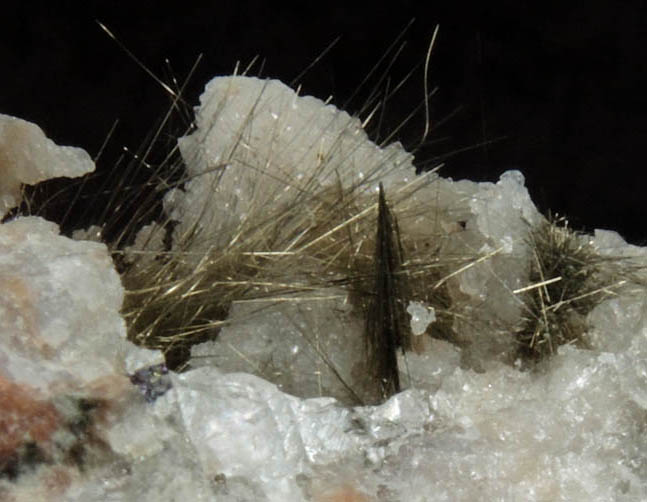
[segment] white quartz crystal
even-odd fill
[[[152,352],[135,347],[126,341],[125,324],[119,313],[124,292],[105,244],[83,241],[75,241],[59,235],[55,224],[36,217],[26,217],[0,225],[0,288],[3,293],[0,299],[0,358],[4,377],[45,391],[63,383],[83,385],[104,377],[124,372],[127,360],[143,360],[139,367],[159,360],[159,355],[151,357]]]
[[[339,289],[329,288],[314,292],[289,296],[278,302],[252,302],[233,305],[230,314],[232,324],[224,327],[216,340],[193,346],[191,363],[192,367],[215,366],[225,372],[246,372],[258,375],[277,384],[284,392],[304,397],[334,396],[345,402],[356,403],[365,392],[358,376],[368,372],[365,359],[359,355],[364,354],[363,321],[354,315],[347,299],[348,293]]]
[[[424,334],[429,325],[436,320],[435,312],[434,308],[425,305],[419,302],[411,301],[407,307],[407,311],[411,317],[410,325],[412,333],[416,336]]]
[[[27,184],[32,185],[51,178],[60,177],[78,177],[94,170],[94,164],[87,152],[79,148],[59,146],[49,139],[37,125],[15,117],[0,114],[0,217],[4,216],[6,212],[20,203],[21,197],[21,184]]]

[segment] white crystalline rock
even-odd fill
[[[248,374],[220,375],[210,368],[202,368],[177,377],[175,389],[188,435],[196,449],[206,474],[245,478],[261,489],[267,501],[302,501],[295,475],[304,469],[309,456],[335,459],[337,451],[354,447],[358,442],[344,435],[344,430],[350,426],[349,411],[337,406],[329,399],[303,401],[282,393],[273,385]],[[326,444],[331,435],[337,436],[336,441]]]
[[[345,187],[363,185],[366,191],[375,190],[379,181],[386,182],[390,175],[400,179],[403,172],[412,175],[412,156],[396,142],[383,150],[369,140],[358,119],[314,97],[300,97],[290,88],[279,81],[236,76],[215,78],[205,87],[196,116],[197,131],[179,140],[179,147],[190,175],[195,177],[186,184],[184,191],[174,190],[165,198],[165,207],[172,217],[181,222],[174,235],[180,235],[190,231],[195,222],[209,239],[208,246],[225,247],[231,239],[233,231],[245,220],[259,218],[271,207],[277,207],[313,192],[319,187],[333,187],[340,181]]]
[[[601,254],[616,257],[642,257],[647,259],[647,248],[628,244],[617,232],[608,230],[596,229],[593,238],[588,239],[596,247]]]
[[[32,185],[51,178],[60,177],[79,177],[94,170],[94,164],[87,152],[80,148],[59,146],[49,139],[37,125],[15,117],[0,114],[0,218],[6,214],[8,210],[20,204],[21,196],[21,184],[27,184]]]
[[[507,316],[516,317],[518,305],[510,291],[526,284],[528,247],[526,238],[528,231],[544,220],[533,204],[524,183],[524,176],[518,171],[508,171],[503,173],[497,183],[479,183],[477,191],[473,192],[468,203],[472,217],[467,220],[466,229],[472,233],[470,245],[474,247],[479,246],[482,255],[492,253],[492,257],[471,268],[459,276],[460,288],[464,293],[486,301],[489,307],[498,303],[505,304],[494,308],[503,318]]]
[[[88,480],[68,461],[76,449],[81,457],[94,454],[88,440],[90,434],[102,445],[99,449],[110,458],[112,445],[119,451],[118,443],[104,442],[127,402],[136,403],[142,398],[128,380],[128,373],[164,361],[161,353],[136,347],[126,340],[126,327],[120,312],[124,291],[107,248],[103,243],[72,240],[60,235],[57,225],[37,217],[21,217],[0,225],[0,499],[14,501],[51,500],[74,500],[76,491],[85,489]],[[95,168],[89,156],[80,149],[55,146],[37,126],[13,117],[0,116],[0,213],[18,203],[21,183],[35,183],[57,176],[79,176]],[[106,413],[89,419],[83,407],[93,402]],[[111,479],[118,470],[114,462],[101,460],[100,464]],[[90,420],[86,432],[84,420]],[[12,480],[14,469],[18,479]]]
[[[351,409],[339,406],[334,400],[322,398],[302,400],[281,392],[273,385],[248,374],[222,374],[211,368],[201,368],[176,377],[173,391],[163,399],[177,399],[182,411],[182,418],[206,476],[212,478],[219,475],[226,480],[246,479],[246,490],[252,490],[256,495],[255,500],[284,501],[323,500],[319,496],[330,487],[342,488],[346,482],[356,482],[358,474],[367,478],[356,488],[375,490],[377,478],[370,471],[384,464],[384,455],[396,451],[406,435],[420,431],[430,420],[429,407],[421,394],[411,391],[395,397],[380,407]],[[369,470],[364,467],[364,463],[373,464]],[[344,474],[344,467],[352,469]]]
[[[479,184],[482,188],[481,192],[470,200],[470,208],[477,217],[477,225],[482,234],[486,235],[493,243],[517,241],[517,236],[523,234],[529,227],[539,222],[540,216],[531,200],[525,185],[525,178],[521,172],[514,170],[502,173],[499,181],[495,185],[485,184]],[[504,253],[512,253],[514,250],[507,246],[503,246]]]
[[[286,394],[260,378],[240,373],[224,374],[213,368],[201,368],[173,378],[173,390],[157,400],[154,407],[169,410],[177,406],[185,431],[191,446],[184,454],[194,451],[204,479],[217,480],[210,489],[224,500],[297,501],[324,499],[326,493],[346,493],[349,487],[369,500],[380,500],[379,496],[398,501],[461,501],[484,500],[575,501],[642,500],[647,493],[647,440],[642,433],[646,407],[635,399],[635,389],[645,388],[645,376],[631,369],[632,353],[593,352],[565,346],[540,374],[524,372],[496,362],[483,373],[460,369],[458,359],[438,345],[438,360],[430,359],[429,378],[436,381],[435,389],[411,389],[398,394],[381,406],[350,409],[324,398],[303,400]],[[433,377],[442,358],[448,361],[439,376]],[[187,462],[180,454],[178,464]],[[142,430],[145,437],[154,433]]]
[[[16,219],[0,226],[0,318],[0,373],[4,378],[45,391],[64,382],[76,384],[86,384],[104,377],[124,372],[124,358],[144,359],[145,364],[160,360],[159,354],[136,347],[126,341],[125,324],[119,313],[124,293],[117,273],[105,245],[86,241],[75,241],[59,235],[55,224],[36,217]]]
[[[284,392],[304,397],[333,396],[347,403],[358,403],[358,396],[364,397],[366,393],[364,376],[368,370],[364,356],[365,350],[362,334],[364,322],[353,313],[348,303],[348,293],[341,289],[330,288],[305,294],[286,296],[283,301],[275,303],[255,302],[236,304],[232,307],[229,317],[231,324],[223,327],[216,340],[193,346],[191,352],[191,367],[214,366],[225,372],[244,372],[253,373],[277,384]]]
[[[476,359],[495,358],[502,360],[510,357],[509,350],[515,346],[510,333],[500,330],[495,336],[491,336],[493,326],[509,326],[517,323],[522,313],[521,300],[513,291],[528,285],[530,256],[527,241],[528,232],[544,220],[532,202],[525,186],[523,175],[518,171],[504,172],[497,183],[479,183],[466,180],[455,181],[438,177],[431,177],[427,185],[408,193],[405,189],[406,198],[393,206],[401,235],[407,237],[403,243],[405,256],[411,256],[410,250],[429,249],[436,253],[438,260],[455,264],[454,270],[463,269],[445,281],[455,317],[454,330]],[[401,186],[402,182],[393,182],[391,193]]]
[[[128,380],[128,374],[140,368],[164,361],[161,353],[137,347],[127,341],[125,323],[119,313],[124,292],[106,246],[100,243],[72,240],[59,234],[57,225],[37,217],[25,217],[0,225],[0,370],[0,466],[2,470],[23,455],[20,450],[33,441],[46,458],[51,455],[53,466],[36,468],[32,475],[29,465],[19,465],[21,476],[15,482],[0,478],[0,499],[21,501],[44,500],[74,500],[76,490],[85,491],[88,480],[74,468],[60,462],[61,458],[76,440],[74,425],[79,416],[77,400],[105,402],[111,413],[91,425],[98,441],[104,441],[107,457],[122,450],[123,441],[111,441],[126,402],[134,405],[143,399]],[[119,472],[118,463],[111,461],[100,462],[105,475],[112,479]],[[82,428],[77,430],[80,448],[92,447],[84,443]],[[136,431],[127,426],[130,445]],[[145,438],[145,429],[137,429],[136,433]],[[155,439],[162,436],[159,428],[155,430]],[[77,500],[93,500],[88,496],[80,496]],[[143,419],[148,426],[150,417]]]
[[[172,399],[159,399],[152,404],[134,398],[129,406],[111,425],[103,434],[102,438],[110,445],[111,453],[107,459],[75,482],[66,490],[64,498],[56,499],[72,502],[103,502],[107,500],[152,502],[172,500],[189,500],[199,502],[209,502],[214,500],[213,481],[202,468],[195,448],[190,441],[178,409],[177,400],[173,395]]]
[[[92,225],[85,229],[77,229],[72,232],[72,238],[75,240],[84,240],[96,242],[103,242],[103,228],[97,225]]]
[[[193,500],[274,501],[325,500],[325,494],[360,493],[368,500],[419,501],[461,501],[484,500],[575,501],[642,500],[647,492],[647,443],[642,432],[645,410],[623,387],[635,388],[646,383],[615,355],[567,348],[540,374],[524,373],[505,365],[492,366],[484,373],[461,370],[456,359],[443,375],[436,391],[408,389],[380,406],[350,409],[324,398],[303,400],[280,392],[274,385],[248,374],[224,374],[208,366],[173,377],[173,389],[146,409],[139,404],[133,407],[131,441],[140,445],[139,457],[124,456],[113,468],[91,473],[65,500],[153,500],[161,494],[169,499],[185,495]]]
[[[600,255],[614,258],[617,261],[620,257],[622,266],[632,269],[632,274],[638,282],[647,281],[647,247],[642,247],[628,244],[617,232],[597,229],[592,239],[589,235],[588,240]],[[583,236],[584,240],[588,236]]]
[[[135,241],[131,246],[126,246],[124,250],[124,258],[125,262],[134,267],[144,269],[150,266],[150,263],[156,259],[165,248],[164,241],[165,231],[164,226],[156,223],[152,223],[142,227],[137,234]]]
[[[453,373],[460,365],[461,355],[460,349],[446,341],[435,339],[425,340],[425,349],[422,353],[410,352],[406,354],[398,353],[398,366],[400,370],[400,380],[404,388],[414,388],[434,392],[438,389],[446,377]]]
[[[407,311],[411,317],[410,325],[412,333],[417,336],[424,334],[430,324],[436,320],[435,309],[418,302],[411,301],[407,307]]]

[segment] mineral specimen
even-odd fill
[[[189,367],[182,373],[164,372],[162,354],[132,345],[126,338],[126,324],[120,315],[124,292],[105,245],[60,236],[55,224],[34,217],[19,217],[0,225],[0,500],[472,501],[472,500],[633,501],[647,498],[647,249],[629,246],[615,232],[597,230],[593,236],[568,234],[599,264],[600,291],[569,292],[558,299],[546,294],[564,277],[535,277],[532,231],[547,223],[532,204],[519,171],[505,172],[496,184],[444,179],[433,173],[416,178],[408,167],[412,158],[399,145],[381,149],[369,143],[357,120],[313,98],[301,98],[280,83],[240,77],[215,80],[202,100],[195,132],[180,143],[191,181],[169,193],[164,201],[168,212],[178,223],[170,250],[184,265],[174,270],[195,273],[224,254],[246,265],[245,287],[230,293],[222,319],[212,320],[213,341],[193,347]],[[348,406],[353,392],[362,393],[363,335],[361,265],[333,268],[333,257],[362,255],[347,252],[349,242],[331,238],[341,227],[352,235],[355,249],[375,248],[356,238],[364,233],[373,236],[376,186],[382,180],[402,237],[403,273],[408,277],[408,329],[424,341],[415,351],[399,354],[400,382],[405,389],[378,406]],[[585,314],[579,335],[588,342],[558,346],[534,366],[520,361],[516,333],[534,314],[547,315],[585,294],[597,300]],[[37,135],[0,143],[0,158],[7,173],[46,169],[36,157],[32,167],[20,164],[43,140]],[[332,226],[303,194],[351,194],[355,205]],[[128,253],[152,243],[140,270],[169,266],[160,239],[148,239],[156,228],[148,225]],[[275,240],[249,240],[241,231],[268,214],[294,215],[294,220],[280,220]],[[172,300],[206,298],[223,289],[209,289],[206,281],[164,285],[165,295],[177,294]],[[12,174],[11,183],[4,185],[5,207],[17,203],[16,184],[34,179]],[[540,310],[529,309],[527,295],[541,295]],[[312,218],[315,223],[300,230],[289,225]],[[550,323],[540,323],[543,339],[552,336]],[[210,287],[238,279],[222,274]],[[246,245],[233,253],[237,241]]]

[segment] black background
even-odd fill
[[[552,9],[539,2],[400,2],[372,6],[250,1],[232,2],[87,2],[13,3],[0,20],[0,112],[37,122],[56,143],[81,146],[95,156],[116,118],[121,121],[99,166],[106,170],[123,145],[134,151],[168,107],[168,95],[95,22],[100,19],[154,74],[165,76],[169,59],[175,74],[183,81],[201,52],[205,55],[185,90],[186,99],[194,105],[204,84],[214,75],[231,73],[237,60],[246,65],[258,54],[264,61],[262,74],[291,82],[339,35],[339,43],[300,80],[304,93],[324,98],[333,94],[333,102],[357,112],[367,94],[361,93],[347,103],[357,86],[412,18],[417,18],[404,36],[407,45],[391,71],[394,83],[424,58],[435,24],[441,28],[431,60],[430,87],[440,87],[431,105],[432,121],[439,125],[417,157],[419,166],[444,160],[444,176],[494,181],[507,169],[520,169],[539,209],[567,215],[577,228],[614,228],[632,242],[647,244],[643,148],[647,141],[646,70],[647,27],[645,2],[566,2]],[[384,121],[394,125],[423,98],[423,72],[418,69],[389,109]],[[420,115],[398,135],[406,145],[415,145],[423,129]],[[260,62],[251,73],[260,72]]]

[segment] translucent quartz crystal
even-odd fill
[[[436,320],[435,312],[433,307],[429,307],[419,302],[412,302],[408,303],[407,312],[411,317],[410,323],[412,334],[416,336],[422,335],[430,324]]]
[[[51,140],[47,138],[41,129],[37,125],[15,117],[0,114],[0,218],[5,215],[8,210],[18,205],[21,199],[21,184],[28,184],[32,185],[51,178],[60,177],[77,177],[94,170],[94,164],[87,152],[79,148],[58,146]]]
[[[233,305],[229,318],[240,319],[221,330],[216,340],[197,345],[192,348],[191,367],[214,366],[225,372],[243,372],[254,373],[277,384],[284,392],[304,397],[334,396],[345,402],[355,403],[365,394],[360,377],[368,372],[365,358],[361,357],[365,350],[362,334],[363,321],[353,314],[344,290],[329,288],[318,291],[284,297],[283,301],[260,306],[252,302]]]

